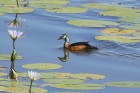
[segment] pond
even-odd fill
[[[23,31],[25,36],[22,38],[16,40],[16,50],[18,54],[24,58],[20,60],[16,60],[14,68],[17,73],[19,82],[30,82],[29,78],[26,77],[26,73],[29,71],[35,71],[41,74],[41,78],[33,82],[39,85],[32,86],[40,89],[32,89],[34,93],[54,93],[105,93],[109,92],[118,93],[139,93],[140,89],[140,48],[139,50],[140,44],[140,24],[140,13],[140,2],[137,0],[125,0],[121,1],[117,0],[60,0],[60,2],[54,0],[54,5],[46,3],[42,4],[34,4],[35,0],[26,0],[30,2],[24,7],[29,7],[35,10],[32,12],[15,14],[17,13],[2,12],[4,15],[0,16],[0,26],[1,30],[0,39],[1,44],[0,49],[0,54],[12,54],[13,50],[13,42],[11,38],[8,33],[8,29],[12,30]],[[63,49],[64,40],[57,40],[63,34],[67,34],[70,39],[70,44],[72,43],[84,41],[91,41],[88,43],[99,48],[98,50],[82,51],[69,51]],[[3,86],[7,88],[11,86],[11,83],[9,79],[9,84],[4,84],[4,79],[7,80],[7,76],[11,69],[11,62],[9,56],[9,60],[0,60],[0,66],[6,67],[6,70],[1,70],[0,73],[6,73],[6,75],[0,75],[0,87]],[[22,27],[16,28],[10,27],[10,23],[16,19]],[[21,88],[19,83],[15,88],[17,87],[20,89],[12,90],[0,90],[1,91],[8,91],[4,93],[12,92],[13,93],[18,93]],[[37,64],[38,67],[40,63],[45,63],[38,68],[32,66],[28,68],[24,67],[25,65],[30,64]],[[8,6],[13,8],[15,4],[2,4],[0,0],[0,8],[6,7]],[[70,9],[66,9],[62,7],[73,7]],[[74,7],[83,8],[81,9],[77,9]],[[19,0],[20,3],[25,0]],[[47,4],[51,6],[48,9]],[[24,87],[30,87],[25,84]],[[44,2],[48,0],[40,0]],[[4,10],[0,9],[0,13]],[[50,68],[46,67],[50,64]],[[65,2],[67,4],[60,4]],[[59,3],[59,5],[55,4]],[[41,89],[39,91],[35,91]]]

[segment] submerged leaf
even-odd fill
[[[76,7],[66,7],[62,8],[58,8],[50,9],[46,9],[47,12],[51,12],[62,13],[83,13],[87,11],[87,9],[86,8]]]
[[[104,84],[108,86],[119,87],[123,87],[136,88],[140,88],[140,82],[135,82],[127,81],[124,81],[120,82],[112,82],[106,83]]]
[[[95,39],[100,40],[106,40],[118,42],[123,43],[129,43],[140,42],[140,38],[133,37],[125,36],[96,36]]]
[[[0,60],[10,60],[11,59],[11,55],[9,54],[0,54]],[[21,56],[17,56],[16,59],[17,60],[23,59],[23,57]]]
[[[78,90],[96,90],[103,89],[106,87],[104,85],[98,84],[84,83],[82,84],[53,84],[49,85],[52,87],[59,88],[67,89]]]
[[[37,63],[33,64],[27,64],[22,66],[22,68],[28,69],[32,69],[45,70],[58,69],[62,67],[62,66],[58,64],[48,63]]]
[[[35,11],[31,8],[27,7],[2,7],[1,9],[0,7],[0,12],[9,13],[27,13]]]
[[[135,32],[137,31],[135,30],[129,30],[125,29],[127,30],[123,29],[125,30],[120,30],[117,28],[108,28],[103,30],[102,29],[101,33],[108,34],[131,34]]]
[[[76,26],[87,27],[99,27],[112,26],[118,26],[119,24],[114,22],[99,20],[90,20],[82,19],[78,19],[76,20],[71,20],[67,21],[68,24]]]

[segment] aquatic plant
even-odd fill
[[[30,71],[28,71],[28,77],[31,81],[30,86],[29,93],[31,93],[32,82],[35,80],[39,79],[40,78],[40,74],[36,72]]]

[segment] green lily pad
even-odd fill
[[[102,30],[101,33],[108,34],[131,34],[137,31],[135,30],[129,30],[127,29],[121,30],[117,28],[109,28]]]
[[[0,78],[0,81],[3,81],[4,79],[5,78]]]
[[[140,42],[140,38],[133,37],[125,36],[96,36],[95,39],[100,40],[106,40],[118,42],[123,43],[131,43]]]
[[[27,7],[2,7],[1,9],[0,7],[0,12],[9,13],[27,13],[35,11],[31,8]]]
[[[0,54],[0,60],[10,60],[11,59],[11,55],[9,54]],[[21,56],[17,56],[16,60],[19,60],[24,58]]]
[[[7,86],[8,87],[12,87],[25,86],[29,86],[30,84],[30,82],[21,82],[17,81],[19,82],[13,81],[12,81],[9,79],[6,80],[5,78],[5,81],[0,81],[0,85]],[[33,86],[37,86],[37,84],[35,83],[33,83]]]
[[[138,13],[131,11],[130,12],[123,10],[125,11],[121,10],[120,11],[118,10],[113,10],[111,11],[104,11],[99,13],[100,15],[107,16],[112,16],[125,17],[140,17],[140,13]]]
[[[55,4],[29,4],[29,6],[35,8],[39,8],[50,9],[54,9],[63,8],[64,6],[65,5]]]
[[[76,79],[43,79],[44,83],[45,82],[56,84],[81,84],[85,81],[82,80]]]
[[[6,91],[7,89],[8,88],[4,86],[0,86],[0,91]]]
[[[121,21],[122,21],[134,23],[140,23],[139,19],[140,21],[140,18],[136,17],[123,17],[118,19]]]
[[[76,7],[65,7],[64,8],[60,8],[48,9],[44,10],[48,12],[62,13],[84,13],[88,10],[86,8]]]
[[[6,15],[5,14],[0,12],[0,16]]]
[[[17,4],[16,1],[17,0],[1,0],[0,3],[1,4]],[[19,4],[27,4],[27,2],[23,0],[18,0]]]
[[[140,25],[139,24],[136,24],[132,25],[122,25],[119,27],[123,28],[128,29],[140,30]]]
[[[8,74],[1,72],[0,71],[0,76],[6,76]]]
[[[69,1],[67,0],[33,0],[35,1],[30,1],[29,4],[60,4],[64,5],[69,3]]]
[[[77,19],[75,20],[71,20],[67,21],[68,24],[76,26],[85,27],[99,27],[112,26],[118,26],[119,24],[119,23],[107,21],[99,20],[91,20],[81,19]]]
[[[134,37],[140,37],[140,32],[136,32],[132,34]]]
[[[22,66],[22,68],[29,69],[34,69],[43,70],[47,70],[58,69],[62,67],[62,66],[58,64],[48,63],[36,63],[34,64],[27,64]]]
[[[105,85],[109,86],[118,87],[122,87],[135,88],[140,88],[140,82],[135,82],[127,81],[124,81],[120,82],[113,82],[105,83]]]
[[[104,85],[98,84],[84,83],[82,84],[53,84],[49,85],[52,87],[59,88],[67,89],[78,90],[96,90],[103,89],[106,87]]]

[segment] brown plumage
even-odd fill
[[[84,42],[78,42],[71,44],[69,44],[69,40],[70,41],[67,35],[65,34],[61,35],[63,36],[59,36],[61,37],[57,40],[64,39],[65,40],[64,45],[63,47],[73,51],[79,51],[87,49],[98,49],[98,48],[90,45],[89,42],[90,41]]]

